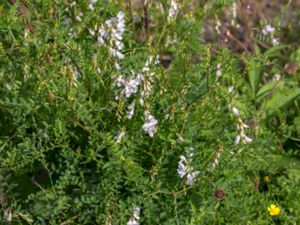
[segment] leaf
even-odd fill
[[[248,64],[247,71],[248,69],[248,77],[252,90],[253,97],[255,97],[257,91],[260,83],[263,76],[264,71],[264,67],[261,61],[260,61],[256,59],[252,59]]]
[[[284,88],[286,89],[279,90],[264,104],[262,105],[264,106],[268,116],[272,115],[274,113],[279,110],[283,109],[286,107],[293,101],[298,97],[300,96],[300,88],[290,88],[292,89]]]
[[[275,46],[274,46],[270,48],[264,53],[264,57],[268,58],[269,57],[276,55],[274,54],[281,50],[289,47],[289,45],[277,45]]]
[[[260,101],[261,100],[267,95],[272,92],[273,92],[278,89],[281,88],[283,88],[286,82],[282,80],[280,81],[271,81],[262,86],[258,91],[256,95],[256,100]]]

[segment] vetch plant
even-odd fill
[[[239,144],[240,140],[241,142],[241,139],[244,144],[251,143],[252,141],[252,139],[250,137],[246,136],[245,131],[246,128],[249,128],[249,126],[243,122],[240,116],[239,110],[235,107],[232,107],[230,104],[229,107],[232,111],[237,120],[237,128],[239,131],[239,136],[238,134],[235,138],[235,144]]]
[[[242,21],[241,14],[251,18],[245,11],[241,12],[244,3],[232,1],[110,1],[4,1],[0,8],[0,203],[0,221],[13,224],[103,224],[107,225],[122,224],[132,225],[147,224],[177,225],[220,224],[298,224],[300,211],[298,187],[299,173],[297,151],[298,98],[300,94],[298,84],[298,71],[283,69],[289,55],[280,55],[291,50],[280,45],[271,48],[255,38],[252,32],[259,30]],[[211,43],[207,36],[214,37],[215,22],[210,20],[217,21],[217,38],[226,39],[241,51],[233,52],[219,43]],[[266,38],[279,37],[279,28],[265,27]],[[243,42],[238,39],[241,33],[252,36]],[[292,62],[299,63],[295,50]],[[227,31],[231,18],[233,26]],[[267,209],[270,202],[277,202]],[[269,24],[281,24],[271,20]]]
[[[145,122],[142,127],[145,132],[149,134],[150,137],[153,137],[156,132],[157,128],[157,126],[158,122],[153,115],[151,115],[149,111],[145,111],[144,114]]]
[[[170,3],[170,7],[168,13],[168,21],[171,22],[173,21],[176,16],[177,12],[178,14],[178,9],[179,7],[175,0],[171,0]]]
[[[191,166],[193,154],[194,149],[191,149],[188,155],[189,155],[188,160],[184,155],[180,155],[180,159],[178,163],[178,166],[177,171],[180,178],[186,177],[186,184],[189,185],[193,185],[193,184],[195,181],[200,172],[198,171],[194,171],[192,166]]]

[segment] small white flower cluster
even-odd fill
[[[127,223],[127,225],[138,225],[141,223],[137,222],[140,220],[140,211],[141,211],[140,207],[135,207],[133,211],[132,215],[130,219]]]
[[[93,11],[94,11],[94,4],[98,1],[96,0],[89,0],[88,9],[88,10]]]
[[[138,92],[139,86],[144,79],[144,76],[142,75],[137,75],[136,77],[132,78],[125,79],[124,76],[119,76],[116,81],[116,83],[118,87],[124,86],[124,87],[119,96],[117,96],[117,98],[118,100],[120,96],[124,96],[128,99],[132,95]]]
[[[89,0],[89,2],[88,9],[92,11],[94,10],[94,8],[93,4],[97,2],[97,0]],[[76,21],[81,22],[82,22],[82,19],[84,15],[82,12],[80,12],[76,15],[75,19]],[[76,38],[77,37],[77,33],[75,29],[73,28],[71,28],[69,34],[72,38]],[[66,11],[68,11],[73,8],[75,8],[77,4],[76,1],[73,1],[66,9]],[[66,18],[68,19],[65,19],[64,23],[65,25],[69,25],[71,21],[70,18]]]
[[[128,107],[129,112],[128,110],[127,114],[127,118],[130,119],[133,117],[134,113],[135,106],[135,102],[132,102]]]
[[[269,34],[273,33],[275,30],[275,28],[271,25],[270,24],[266,25],[262,30],[262,33],[266,36]]]
[[[178,11],[178,7],[179,8],[177,3],[173,0],[171,0],[170,3],[170,7],[168,13],[168,21],[171,22],[174,20],[176,15]]]
[[[145,105],[146,100],[150,95],[152,87],[152,83],[155,73],[150,71],[150,69],[149,65],[150,65],[152,61],[152,57],[149,57],[146,62],[142,70],[140,75],[143,79],[142,78],[143,83],[140,97],[139,102],[142,107],[145,107],[144,117],[145,122],[143,126],[142,127],[145,132],[149,134],[150,137],[153,137],[157,130],[157,126],[158,122],[154,117],[154,116],[150,114],[147,104]],[[159,63],[159,59],[157,56],[154,63],[157,64]]]
[[[158,122],[153,115],[151,115],[149,111],[146,110],[144,113],[145,122],[142,127],[142,128],[145,132],[149,134],[150,137],[153,137],[156,132],[157,128],[156,125],[157,127]]]
[[[219,80],[219,79],[222,75],[221,64],[219,63],[217,64],[216,75],[216,81]]]
[[[97,25],[94,30],[90,29],[89,30],[90,33],[93,37],[97,32],[97,41],[99,46],[103,46],[107,40],[108,42],[109,40],[109,51],[110,55],[118,59],[124,59],[124,55],[120,51],[124,48],[124,44],[122,42],[123,37],[122,36],[125,30],[125,14],[121,11],[119,11],[116,17],[113,17],[105,21],[105,23],[97,30]],[[119,68],[118,64],[117,66],[116,65],[117,69]]]
[[[81,11],[76,17],[75,19],[79,22],[83,21],[82,20],[82,18],[84,15]]]
[[[119,95],[116,96],[116,100],[120,99],[120,97],[125,97],[125,99],[128,99],[135,94],[140,90],[140,97],[139,102],[142,107],[145,107],[144,118],[145,118],[145,122],[142,128],[145,132],[149,134],[150,137],[153,137],[156,131],[156,126],[159,122],[150,113],[148,109],[149,107],[145,106],[145,101],[150,95],[152,85],[151,84],[153,79],[154,73],[150,71],[150,65],[152,61],[152,57],[149,57],[146,62],[140,73],[134,77],[130,77],[126,79],[124,76],[119,76],[116,80],[116,85],[119,87],[123,87]],[[134,116],[135,103],[133,101],[128,107],[127,118],[130,119]],[[157,64],[159,59],[157,56],[154,63]]]
[[[273,80],[274,81],[280,81],[281,79],[281,75],[277,73],[277,74],[274,75]]]
[[[249,128],[249,126],[245,124],[242,120],[240,116],[239,110],[235,107],[228,106],[234,115],[237,119],[237,128],[239,131],[239,136],[238,134],[235,138],[235,144],[239,144],[240,140],[241,142],[241,139],[244,144],[251,143],[252,141],[252,139],[246,136],[245,131],[246,128]]]
[[[275,45],[279,44],[279,39],[274,37],[275,27],[273,27],[273,26],[269,24],[265,26],[262,30],[263,35],[267,36],[270,35],[271,35],[273,45]]]
[[[178,166],[177,171],[180,178],[183,178],[185,175],[186,177],[186,184],[188,185],[192,185],[195,181],[196,177],[198,176],[200,172],[198,171],[193,171],[193,169],[191,165],[190,164],[193,154],[194,153],[190,153],[189,156],[189,160],[187,160],[187,159],[184,155],[180,155],[180,159],[178,163]]]

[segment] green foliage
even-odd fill
[[[263,77],[264,70],[264,66],[263,66],[262,62],[254,58],[248,62],[248,74],[249,80],[252,90],[253,96],[256,96],[256,94],[260,84]]]
[[[281,109],[282,108],[289,106],[289,104],[293,102],[300,94],[300,88],[291,88],[289,89],[282,89],[275,92],[269,100],[268,100],[264,106],[266,111],[269,113],[267,114],[272,114]]]
[[[127,224],[132,218],[142,224],[210,224],[299,224],[300,203],[299,199],[300,171],[298,146],[300,129],[298,99],[300,93],[298,80],[299,72],[293,77],[286,76],[279,81],[272,80],[273,72],[279,70],[275,58],[287,46],[275,47],[260,53],[235,56],[227,49],[215,49],[200,38],[204,29],[205,19],[231,5],[235,1],[220,0],[201,2],[205,10],[193,12],[194,2],[188,1],[180,2],[177,12],[170,16],[169,11],[171,6],[169,1],[159,1],[148,5],[128,7],[123,1],[79,1],[75,4],[65,1],[19,1],[14,4],[5,1],[0,7],[0,184],[1,224]],[[271,217],[267,210],[270,204],[277,204],[282,212],[276,217]],[[187,171],[180,177],[180,161]],[[125,14],[125,29],[121,21],[121,9]],[[299,59],[299,49],[290,56],[295,59]],[[139,207],[141,211],[139,217],[133,212]],[[234,143],[237,137],[241,138],[240,143]],[[224,196],[218,196],[216,191],[223,192]],[[119,31],[113,30],[117,22]],[[271,70],[269,78],[264,75]]]

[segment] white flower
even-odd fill
[[[76,6],[76,2],[74,0],[70,5],[71,8]]]
[[[134,114],[135,104],[134,102],[132,103],[128,106],[128,110],[129,110],[127,113],[127,118],[130,119],[132,118]]]
[[[242,136],[238,135],[235,137],[235,141],[234,141],[236,145],[239,144],[241,137]]]
[[[178,9],[178,4],[173,0],[171,0],[170,5],[169,11],[168,14],[168,21],[171,22],[175,17],[177,13]]]
[[[251,143],[253,140],[250,138],[246,136],[244,136],[244,141],[247,143]]]
[[[91,29],[88,29],[89,33],[93,36],[95,35],[95,31]]]
[[[178,163],[178,165],[177,172],[180,178],[184,178],[182,177],[186,176],[186,184],[188,185],[192,185],[194,182],[196,178],[199,174],[201,172],[197,171],[193,171],[192,167],[189,164],[185,156],[184,155],[180,155],[180,159]],[[192,158],[193,154],[190,153],[190,159]]]
[[[94,11],[94,7],[93,4],[89,4],[88,6],[88,10],[93,11]]]
[[[235,87],[231,86],[228,88],[228,92],[231,93],[233,92],[234,88]]]
[[[142,73],[147,72],[150,70],[150,69],[148,65],[147,66],[145,65],[142,69]]]
[[[240,114],[237,108],[233,107],[230,105],[229,104],[229,109],[231,109],[233,113],[237,118],[237,122],[236,124],[239,131],[239,135],[236,136],[234,141],[236,145],[240,143],[241,139],[244,144],[251,143],[252,141],[252,139],[246,136],[245,131],[246,128],[249,128],[249,126],[243,122],[243,121],[240,116]]]
[[[109,51],[111,55],[117,58],[122,59],[124,58],[124,56],[121,52],[116,49],[112,48],[110,48]]]
[[[124,89],[126,98],[129,98],[130,96],[138,91],[138,87],[140,83],[137,79],[129,79],[124,83],[125,87]]]
[[[139,101],[140,105],[143,106],[144,106],[144,102],[143,98],[140,98]]]
[[[158,121],[147,111],[145,111],[145,122],[142,127],[142,128],[145,132],[149,134],[150,137],[153,137],[156,131],[156,126],[158,123]]]
[[[83,17],[83,13],[81,12],[76,16],[76,20],[80,22],[81,21],[82,21],[81,17]]]
[[[98,33],[101,37],[105,39],[108,38],[109,34],[109,32],[101,28],[98,30]]]
[[[240,126],[244,128],[249,128],[249,126],[242,121],[241,120]]]
[[[266,36],[270,33],[272,33],[276,30],[275,29],[272,25],[269,24],[267,25],[262,29],[262,33]]]
[[[193,171],[195,172],[188,173],[187,176],[186,184],[188,185],[192,185],[195,181],[196,177],[198,176],[200,172],[198,171]]]
[[[5,86],[8,90],[12,90],[12,85],[8,83],[6,83]]]
[[[114,65],[117,70],[120,70],[122,68],[120,66],[116,61]]]
[[[109,43],[109,51],[110,55],[118,59],[124,59],[124,55],[120,51],[124,48],[124,44],[121,42],[123,38],[122,36],[125,30],[125,16],[124,12],[119,11],[116,17],[113,17],[105,21],[105,23],[99,28],[98,32],[97,41],[99,46],[103,46],[107,40]],[[93,3],[95,2],[97,1],[93,1]]]
[[[117,30],[118,32],[123,33],[125,29],[125,14],[121,11],[119,11],[117,15],[117,26],[116,24]]]
[[[119,76],[116,80],[116,83],[118,87],[121,87],[123,84],[124,86],[125,80],[123,76]]]
[[[275,74],[273,78],[273,81],[280,81],[281,79],[281,75],[279,74]]]
[[[141,82],[145,80],[145,76],[143,74],[138,74],[136,77],[136,81],[137,79],[140,83]]]
[[[144,78],[142,75],[138,75],[134,78],[128,78],[126,81],[123,76],[119,76],[116,80],[116,83],[118,87],[124,86],[124,88],[121,93],[125,95],[126,98],[129,98],[132,94],[137,93],[139,86],[141,82]]]
[[[160,63],[160,55],[156,55],[155,60],[155,62],[154,62],[156,65]]]
[[[279,39],[277,38],[272,38],[272,44],[274,45],[278,45],[279,43]]]
[[[135,207],[133,213],[133,217],[137,220],[141,219],[140,218],[141,207],[140,209],[140,207]]]
[[[113,42],[121,41],[122,40],[122,36],[123,30],[119,29],[114,29],[114,27],[111,31],[111,32],[113,38]]]
[[[239,111],[236,107],[233,107],[232,110],[233,114],[237,117],[239,117],[240,116]]]
[[[103,28],[99,28],[98,32],[97,41],[99,46],[100,46],[104,45],[105,41],[108,37],[109,35],[108,31],[104,30]]]
[[[177,171],[180,178],[183,178],[189,171],[189,166],[188,168],[186,157],[184,155],[180,155],[180,161],[178,162],[178,166]]]
[[[116,29],[113,29],[112,31],[114,38],[114,39],[121,40],[122,40],[122,35],[125,30],[125,14],[121,11],[119,12],[118,13],[116,18],[114,18],[115,22]]]

